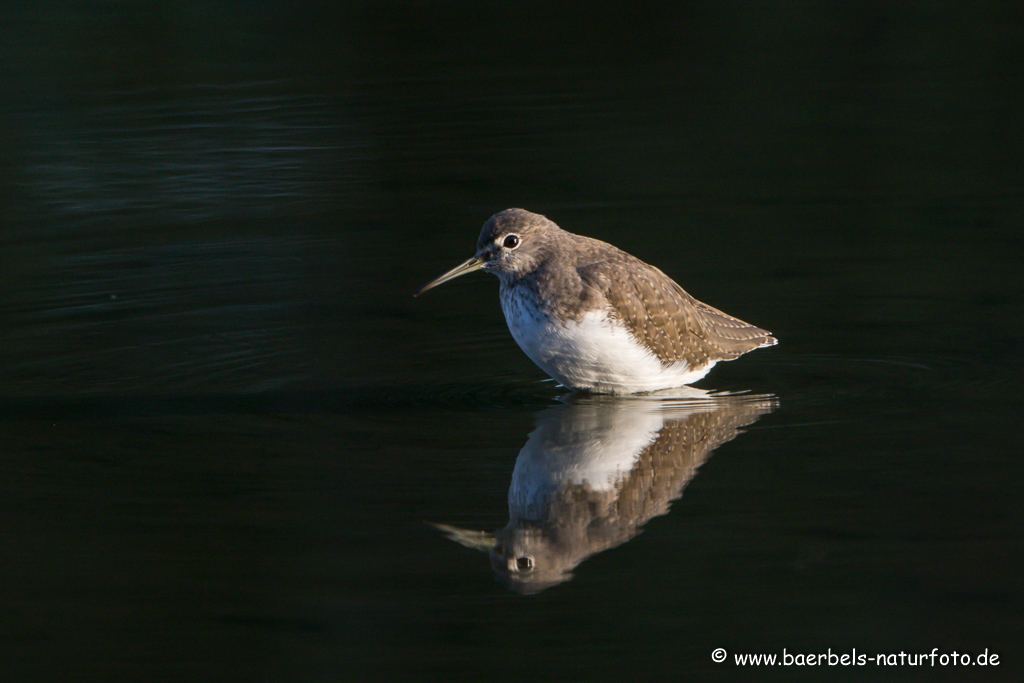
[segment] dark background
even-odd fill
[[[1024,55],[1020,9],[1004,2],[726,2],[577,7],[552,3],[5,2],[0,19],[0,645],[11,680],[337,680],[347,676],[586,680],[665,676],[962,680],[962,669],[737,669],[709,659],[715,646],[734,652],[923,651],[998,652],[1000,667],[969,671],[969,678],[1018,680],[1021,669],[1021,410]],[[448,541],[425,520],[493,530],[506,522],[509,475],[537,415],[562,395],[510,340],[490,277],[469,276],[414,301],[413,289],[471,255],[480,224],[509,205],[543,212],[566,229],[607,240],[660,267],[697,297],[775,333],[781,345],[716,368],[701,387],[776,394],[780,407],[716,453],[673,506],[634,541],[582,563],[572,581],[527,598],[494,582],[485,558]]]

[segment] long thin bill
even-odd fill
[[[423,293],[443,283],[465,274],[481,269],[485,263],[484,259],[478,256],[474,256],[461,264],[424,285],[414,292],[413,296],[417,297]]]

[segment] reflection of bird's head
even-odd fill
[[[571,570],[579,563],[566,554],[565,550],[548,531],[534,527],[514,527],[510,525],[496,533],[494,545],[488,550],[492,568],[510,588],[524,594],[532,594],[568,580],[572,577]]]
[[[549,409],[538,415],[538,425],[517,458],[509,491],[509,523],[494,534],[434,524],[454,542],[487,553],[492,567],[503,583],[519,593],[536,593],[571,579],[576,566],[591,556],[617,546],[636,536],[650,518],[664,514],[716,447],[736,437],[740,429],[773,409],[777,402],[770,396],[715,396],[691,388],[700,395],[667,400],[578,401]]]
[[[488,553],[493,569],[501,581],[517,592],[531,594],[566,581],[572,577],[571,571],[581,560],[571,558],[566,550],[548,531],[533,527],[513,527],[509,525],[494,534],[488,532],[471,530],[440,524],[431,524],[452,540],[466,547]]]

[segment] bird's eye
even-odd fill
[[[503,239],[502,246],[507,249],[512,250],[516,249],[519,246],[521,241],[519,236],[515,234],[509,234]]]
[[[529,571],[533,569],[534,563],[533,558],[526,556],[518,557],[516,560],[517,569],[521,571]]]

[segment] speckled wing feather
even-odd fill
[[[719,446],[736,438],[743,428],[756,422],[761,416],[772,412],[778,404],[773,397],[765,396],[731,397],[716,398],[705,412],[697,412],[675,420],[667,419],[657,438],[641,453],[627,478],[621,483],[616,501],[616,517],[633,520],[634,526],[642,526],[651,518],[668,512],[670,503],[679,497],[698,469]]]
[[[667,366],[683,360],[692,368],[700,368],[711,362],[730,360],[759,347],[772,345],[777,342],[767,331],[741,321],[695,299],[661,271],[618,249],[602,260],[576,267],[585,289],[590,289],[592,295],[598,293],[606,299],[615,315],[626,325],[637,339],[646,346]]]
[[[552,492],[542,525],[551,528],[558,527],[559,533],[542,536],[546,543],[551,538],[559,539],[559,552],[547,555],[561,560],[557,574],[563,574],[591,555],[628,541],[652,518],[667,513],[672,502],[679,497],[698,469],[718,447],[739,435],[744,427],[754,423],[763,415],[772,412],[777,404],[773,397],[765,396],[729,397],[715,398],[696,413],[689,407],[672,416],[673,409],[667,410],[665,423],[656,437],[639,453],[631,471],[617,483],[614,492],[594,491],[589,484],[568,484]]]

